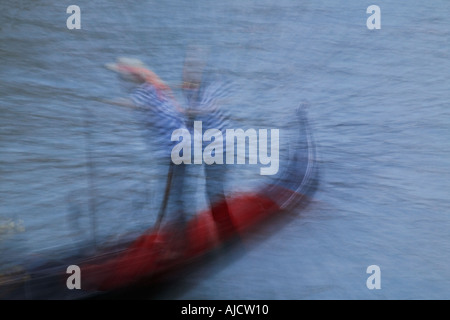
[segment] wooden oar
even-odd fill
[[[173,165],[175,165],[171,162],[169,166],[166,184],[163,200],[160,210],[158,214],[158,217],[154,227],[155,230],[159,230],[161,224],[164,217],[167,205],[169,198],[172,180],[173,172]]]

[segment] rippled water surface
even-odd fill
[[[177,1],[118,2],[98,1],[80,1],[82,30],[66,29],[66,5],[49,1],[0,4],[0,248],[1,268],[24,260],[31,254],[46,254],[88,245],[95,238],[100,241],[112,240],[119,234],[142,230],[152,225],[161,200],[165,171],[153,157],[152,146],[146,143],[138,119],[128,110],[105,105],[98,100],[124,95],[125,90],[116,77],[102,66],[120,56],[131,56],[141,58],[164,79],[174,86],[180,83],[186,48],[194,43],[210,49],[210,71],[234,82],[236,90],[226,104],[236,124],[245,127],[276,127],[282,130],[292,125],[292,114],[300,102],[306,101],[319,158],[320,184],[312,204],[292,221],[269,233],[255,233],[245,245],[246,251],[238,260],[211,267],[207,277],[197,272],[184,281],[190,285],[188,290],[170,294],[169,298],[210,299],[395,299],[450,298],[450,188],[450,114],[449,3],[445,1],[422,2],[379,1],[383,28],[371,31],[366,28],[366,9],[369,4],[358,1],[260,1],[253,3],[238,1],[213,2],[197,0],[181,4]],[[255,170],[244,167],[231,172],[227,188],[231,191],[250,189],[262,180]],[[186,192],[192,194],[193,209],[204,207],[200,170],[191,167],[192,186]],[[366,268],[374,264],[381,267],[382,290],[368,290]],[[92,227],[93,214],[97,226],[94,234]]]

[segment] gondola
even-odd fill
[[[185,229],[179,230],[169,224],[151,228],[118,248],[98,248],[95,252],[65,258],[58,261],[42,262],[36,265],[22,267],[0,278],[0,299],[70,299],[87,298],[136,286],[150,287],[171,275],[180,273],[190,265],[197,263],[212,252],[220,253],[227,244],[236,244],[251,230],[282,216],[288,212],[304,207],[312,196],[317,182],[316,152],[307,117],[305,108],[301,106],[296,110],[295,141],[290,141],[286,161],[277,175],[254,191],[229,194],[226,200],[233,227],[223,229],[219,233],[218,224],[212,219],[211,210],[200,211],[187,222]],[[67,271],[69,265],[79,266],[81,289],[68,289],[67,282],[70,275]],[[222,201],[214,204],[214,211],[220,213],[225,206]],[[176,237],[183,237],[183,246],[174,246]]]

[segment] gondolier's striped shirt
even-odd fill
[[[196,116],[191,117],[190,122],[188,122],[188,127],[192,126],[192,120],[202,121],[204,130],[211,129],[218,129],[224,132],[225,128],[229,128],[229,115],[220,107],[221,103],[220,99],[224,99],[229,96],[231,88],[230,84],[224,83],[217,81],[205,82],[200,89],[196,93],[193,89],[191,93],[186,90],[188,114],[192,110]]]
[[[149,140],[156,145],[156,149],[159,155],[165,158],[169,161],[171,158],[170,156],[172,148],[179,142],[175,141],[171,141],[172,132],[177,129],[186,128],[184,117],[176,108],[176,101],[162,91],[158,90],[150,84],[144,84],[134,91],[131,97],[136,107],[141,111],[143,120],[148,130],[149,136]]]
[[[205,81],[198,90],[185,90],[185,95],[187,99],[187,114],[189,115],[186,124],[192,135],[193,133],[193,129],[194,121],[201,121],[203,132],[209,129],[217,129],[222,132],[223,144],[222,155],[216,154],[216,157],[224,157],[226,150],[226,129],[230,128],[230,118],[227,112],[221,107],[222,103],[220,100],[229,96],[231,88],[230,84],[219,81]],[[203,150],[210,142],[204,142],[203,143]]]

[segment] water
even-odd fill
[[[185,280],[190,289],[168,294],[170,298],[211,299],[449,299],[450,295],[450,243],[448,233],[450,227],[448,185],[450,174],[449,48],[450,26],[447,22],[449,3],[445,1],[424,2],[377,1],[382,17],[382,29],[371,31],[366,28],[366,4],[356,1],[263,1],[253,4],[231,1],[217,3],[198,0],[181,5],[175,1],[136,3],[125,1],[111,6],[107,1],[78,1],[82,14],[82,30],[67,30],[65,4],[24,2],[14,5],[0,4],[1,83],[0,88],[0,224],[4,226],[13,221],[17,224],[2,233],[0,240],[2,267],[20,262],[31,253],[49,256],[60,248],[89,246],[94,237],[89,203],[93,198],[97,225],[94,236],[101,240],[114,239],[116,234],[145,229],[152,224],[161,198],[160,186],[166,172],[152,160],[151,146],[145,143],[139,123],[130,111],[105,105],[97,100],[125,94],[120,83],[103,65],[119,56],[135,56],[145,61],[170,84],[180,84],[185,50],[192,43],[210,47],[210,69],[235,82],[237,89],[228,105],[237,123],[249,127],[289,127],[292,114],[299,102],[306,100],[310,103],[309,114],[320,160],[320,184],[313,203],[297,217],[268,236],[264,232],[254,234],[247,240],[243,257],[212,267],[207,278],[195,273]],[[262,178],[248,170],[237,169],[230,177],[228,189],[250,188]],[[374,264],[381,267],[381,290],[368,290],[366,268]],[[195,197],[195,208],[204,206],[203,196]],[[248,175],[248,182],[242,186],[241,172]],[[202,175],[193,168],[191,177]],[[193,188],[202,191],[200,181]]]

